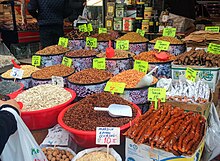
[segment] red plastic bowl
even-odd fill
[[[96,142],[96,131],[88,131],[78,130],[74,128],[72,128],[68,126],[63,122],[63,118],[66,111],[74,105],[70,105],[61,111],[58,117],[58,122],[62,128],[63,126],[63,128],[71,133],[72,133],[73,139],[76,143],[76,144],[80,146],[80,147],[87,148],[97,147]],[[136,110],[137,108],[137,114],[135,118],[130,122],[120,127],[121,133],[121,137],[123,132],[124,133],[130,126],[134,121],[136,119],[141,115],[141,111],[139,107],[136,105],[132,103],[133,106]]]
[[[76,98],[76,94],[73,90],[66,88],[65,89],[71,93],[72,97],[71,99],[64,103],[53,107],[51,108],[34,111],[27,111],[23,112],[22,110],[21,116],[23,120],[27,126],[30,130],[37,130],[42,129],[49,128],[57,124],[57,118],[60,112],[65,108],[72,103],[72,101]]]
[[[17,83],[21,86],[20,87],[17,91],[12,92],[14,93],[6,94],[12,99],[13,99],[24,90],[24,85],[21,83]]]

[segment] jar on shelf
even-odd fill
[[[122,18],[114,18],[114,30],[121,31],[122,31],[123,27],[123,23]]]
[[[136,29],[141,29],[142,27],[142,18],[137,17],[135,20],[134,27],[134,31],[138,30]]]
[[[125,15],[125,8],[124,4],[116,4],[116,12],[115,10],[116,14],[115,12],[116,17],[124,17]]]
[[[136,17],[139,18],[144,18],[144,2],[137,2],[136,7]]]
[[[107,30],[112,30],[113,28],[113,18],[109,17],[106,17],[106,26]]]
[[[134,21],[135,19],[134,18],[124,17],[123,20],[123,31],[133,31]]]
[[[149,20],[148,19],[146,20],[142,20],[142,25],[141,29],[144,30],[147,34],[149,31]]]
[[[150,19],[151,18],[152,10],[153,10],[152,7],[145,7],[144,12],[144,19]]]

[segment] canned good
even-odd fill
[[[107,2],[107,16],[114,17],[115,9],[115,2]]]
[[[152,7],[145,7],[144,12],[144,19],[150,19],[151,18],[152,10],[153,10]]]
[[[114,30],[122,31],[123,27],[123,23],[122,18],[114,18]]]
[[[133,31],[134,21],[135,19],[134,18],[124,17],[123,20],[123,30],[126,31]]]
[[[142,30],[146,31],[144,32],[149,32],[149,20],[142,20]]]
[[[125,8],[123,7],[126,7],[122,4],[116,4],[116,17],[124,17],[125,15]]]
[[[106,26],[107,30],[112,30],[113,28],[113,18],[109,17],[106,17]]]

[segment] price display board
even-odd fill
[[[129,50],[129,40],[117,40],[116,43],[116,49],[123,50]]]
[[[96,127],[96,144],[101,145],[120,145],[120,128],[118,127]]]
[[[158,49],[159,51],[164,50],[166,51],[170,49],[169,48],[170,42],[159,40],[157,40],[155,45],[154,48],[154,49]]]
[[[96,58],[94,59],[93,60],[93,68],[100,69],[106,69],[106,59],[104,58]]]
[[[62,62],[62,64],[67,66],[70,67],[72,66],[72,59],[71,58],[63,57]]]
[[[59,40],[58,45],[60,45],[64,47],[67,47],[68,45],[68,38],[60,37]]]
[[[139,60],[135,60],[134,65],[134,69],[139,71],[142,72],[147,73],[148,67],[148,62]]]
[[[33,57],[32,55],[32,65],[36,67],[36,66],[40,66],[41,64],[41,56],[34,55]]]
[[[174,37],[176,36],[176,28],[164,28],[163,31],[163,36],[167,36]]]
[[[92,48],[96,48],[97,46],[97,38],[87,37],[86,40],[86,46],[88,46]]]
[[[196,81],[197,71],[193,70],[193,69],[188,67],[186,70],[185,76],[187,79],[193,81],[191,82],[195,82]]]
[[[116,93],[120,93],[120,94],[124,93],[124,91],[126,84],[125,83],[113,82],[107,82],[107,83],[104,90],[105,91],[111,92],[112,94]]]

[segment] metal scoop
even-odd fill
[[[115,104],[111,104],[108,108],[98,107],[94,107],[94,110],[99,111],[106,111],[108,112],[110,116],[115,117],[123,117],[121,116],[128,117],[132,117],[132,110],[130,106],[126,105]]]

